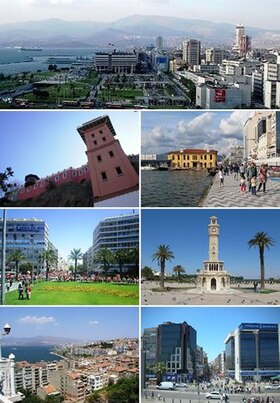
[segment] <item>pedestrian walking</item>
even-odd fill
[[[224,186],[224,177],[222,169],[220,169],[219,172],[220,185],[221,186],[219,187]]]
[[[24,289],[22,283],[20,282],[18,286],[18,298],[19,300],[23,300],[24,298]]]
[[[262,164],[260,168],[259,175],[258,180],[259,178],[259,183],[258,190],[256,191],[260,191],[262,187],[264,193],[266,191],[267,173],[268,169],[267,165],[263,164]]]

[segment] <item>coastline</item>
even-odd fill
[[[213,177],[213,178],[210,184],[209,185],[205,190],[200,198],[198,203],[196,207],[204,207],[205,200],[206,200],[209,193],[213,185],[217,174]]]

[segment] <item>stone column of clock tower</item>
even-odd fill
[[[214,262],[220,261],[219,260],[219,244],[218,246],[219,238],[219,226],[217,222],[217,218],[213,216],[213,217],[210,218],[210,224],[208,225],[209,245],[209,261]]]

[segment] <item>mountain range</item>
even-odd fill
[[[235,37],[235,25],[226,23],[216,23],[211,21],[172,17],[160,16],[134,15],[111,22],[77,21],[73,22],[56,19],[50,19],[39,21],[31,21],[0,25],[0,46],[14,46],[19,45],[61,47],[65,46],[74,47],[107,47],[109,43],[113,43],[116,47],[126,48],[154,43],[157,36],[161,35],[167,45],[173,45],[181,43],[183,39],[191,38],[200,39],[203,45],[233,45]],[[246,34],[252,37],[253,45],[259,47],[276,46],[280,44],[280,30],[275,30],[246,27]]]
[[[77,344],[81,342],[81,340],[73,339],[64,337],[42,336],[35,336],[37,337],[25,338],[18,338],[10,337],[6,339],[3,338],[2,343],[2,345],[13,346],[30,346],[49,345],[72,344]]]

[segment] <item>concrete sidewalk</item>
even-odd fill
[[[245,194],[240,194],[240,174],[237,181],[234,178],[234,173],[224,177],[224,186],[220,186],[220,181],[217,173],[212,186],[203,204],[203,207],[254,207],[258,208],[263,207],[280,207],[280,181],[275,181],[269,178],[266,185],[267,190],[264,194],[262,190],[255,196],[248,192],[248,188]]]

